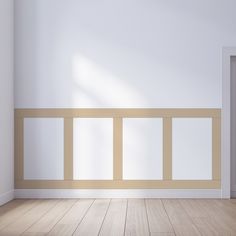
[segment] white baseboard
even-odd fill
[[[14,199],[14,190],[10,190],[12,191],[9,191],[0,195],[0,206]]]
[[[132,190],[124,189],[112,189],[108,190],[96,189],[53,189],[15,189],[15,198],[221,198],[221,190],[219,189],[176,189],[136,189]]]

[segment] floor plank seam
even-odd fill
[[[50,233],[58,223],[58,221],[59,223],[61,219],[73,208],[76,203],[80,201],[80,199],[77,199],[72,205],[72,206],[68,208],[69,209],[65,211],[65,212],[58,220],[51,229],[50,231],[45,234],[45,235],[49,235]]]
[[[126,209],[125,220],[124,229],[123,236],[125,236],[126,228],[127,217],[128,207],[128,199],[126,199]]]
[[[94,199],[90,206],[88,208],[85,212],[83,216],[79,222],[78,223],[78,224],[73,232],[71,236],[73,236],[81,223],[87,214],[90,209],[94,203],[96,199]]]
[[[12,210],[16,209],[21,206],[25,203],[27,202],[25,201],[23,201],[17,204],[20,204],[17,206],[13,206],[11,205],[16,204],[17,201],[15,200],[13,200],[9,202],[4,204],[5,205],[0,206],[0,218],[2,217],[9,212],[10,209],[14,209]],[[10,204],[10,208],[9,206]]]
[[[56,205],[51,205],[53,206],[49,208],[39,219],[32,223],[32,225],[31,225],[26,229],[24,229],[26,230],[19,235],[23,235],[26,231],[27,233],[28,228],[29,229],[43,218],[48,212],[59,204],[62,200],[59,200],[59,201],[54,204]],[[42,204],[44,201],[43,199]]]
[[[148,214],[147,212],[146,199],[144,199],[145,210],[146,214],[147,222],[148,224],[149,236],[151,236],[150,226]]]
[[[170,218],[165,207],[165,205],[162,200],[161,198],[160,200],[167,216],[173,231],[174,235],[176,236],[176,233],[174,227]]]
[[[201,236],[202,235],[203,235],[199,228],[194,222],[192,218],[185,209],[185,208],[182,204],[179,198],[178,201],[181,206],[186,214],[190,220],[191,222],[197,230]]]
[[[0,231],[1,232],[10,225],[14,223],[19,219],[17,218],[16,217],[15,221],[10,222],[10,223],[3,227]],[[31,210],[36,207],[36,204],[34,205],[24,212],[22,215],[23,216],[29,212]],[[35,204],[37,201],[38,200],[34,200]],[[24,204],[23,202],[22,206]]]
[[[111,198],[108,205],[108,206],[106,210],[106,212],[103,219],[99,230],[97,236],[99,236],[104,222],[108,212],[109,207],[110,209],[111,202]]]

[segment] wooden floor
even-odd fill
[[[147,235],[158,236],[187,235],[185,236],[204,235],[220,235],[224,236],[231,235],[236,235],[236,200],[179,200],[141,199],[56,199],[50,200],[15,200],[1,207],[0,208],[0,236],[17,235],[52,235],[56,236],[63,235],[72,235],[90,236],[100,235],[105,236],[136,235],[145,236]]]

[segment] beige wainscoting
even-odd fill
[[[22,189],[94,189],[153,189],[157,188],[164,189],[216,189],[221,187],[220,167],[221,125],[221,109],[15,109],[15,189]],[[163,180],[122,180],[123,166],[122,156],[123,132],[123,118],[156,118],[154,117],[163,118]],[[172,180],[172,119],[177,117],[188,118],[212,118],[212,180]],[[64,118],[64,180],[24,180],[24,118]],[[113,180],[73,180],[73,118],[113,118]]]

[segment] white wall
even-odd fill
[[[221,55],[223,46],[236,46],[236,32],[235,28],[236,20],[236,0],[196,0],[192,1],[184,0],[127,0],[116,1],[74,0],[16,0],[16,90],[15,103],[17,108],[34,107],[153,107],[221,107],[221,80],[222,68]]]
[[[88,0],[17,0],[15,8],[15,108],[59,108],[78,107],[93,108],[110,107],[201,108],[222,108],[222,46],[236,46],[236,12],[236,0],[138,0],[104,1]],[[208,161],[205,176],[211,172],[210,161]],[[31,131],[29,131],[26,138],[30,139]],[[177,139],[187,138],[180,134]],[[207,130],[211,129],[211,124],[207,124]],[[191,153],[196,150],[187,150]],[[211,138],[208,141],[210,147]]]
[[[13,111],[14,107],[13,100],[13,0],[0,0],[0,205],[13,198],[14,194],[14,185],[13,181],[14,177],[13,172],[13,154],[14,150],[13,139]]]

